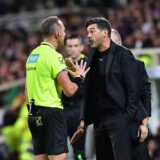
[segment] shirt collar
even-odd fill
[[[51,47],[51,48],[55,50],[55,49],[50,43],[46,42],[41,42],[41,45],[47,45]]]

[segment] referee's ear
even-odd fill
[[[58,39],[59,39],[60,35],[60,32],[56,31],[54,34],[55,38]]]

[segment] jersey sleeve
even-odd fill
[[[60,73],[62,71],[66,71],[67,69],[66,64],[65,66],[64,60],[61,54],[57,53],[53,54],[50,58],[50,65],[51,69],[50,67],[51,75],[53,79],[57,77],[58,73]]]

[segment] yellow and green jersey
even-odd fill
[[[35,103],[35,105],[47,107],[63,108],[62,106],[61,99],[61,95],[62,89],[58,82],[56,78],[58,74],[59,73],[64,70],[66,70],[66,68],[62,55],[57,52],[50,44],[43,42],[42,41],[41,45],[34,49],[28,58],[26,65],[26,82],[27,90],[28,100],[34,99]]]

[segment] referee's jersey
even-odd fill
[[[35,105],[39,106],[48,107],[63,108],[61,100],[61,95],[62,89],[58,82],[56,78],[58,74],[59,73],[64,70],[66,70],[66,68],[62,55],[57,52],[51,45],[45,42],[42,42],[41,45],[34,49],[28,58],[26,65],[26,82],[27,90],[28,100],[34,99],[35,103]]]

